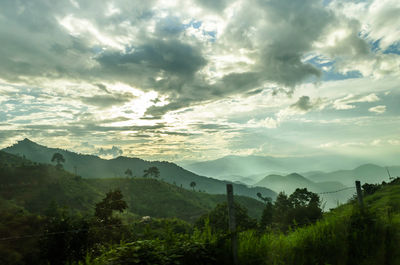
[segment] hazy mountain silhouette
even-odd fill
[[[339,169],[350,169],[367,162],[363,160],[332,155],[318,156],[292,157],[282,157],[284,158],[267,156],[232,156],[226,156],[215,160],[193,163],[183,166],[187,169],[197,174],[219,178],[227,178],[223,176],[233,175],[245,177],[262,174],[265,175],[276,173],[287,174],[291,172],[325,171],[325,172]],[[235,180],[243,181],[237,178]]]
[[[266,187],[275,191],[275,192],[279,192],[283,191],[287,194],[291,194],[298,188],[306,188],[310,191],[318,193],[321,193],[339,190],[346,188],[346,186],[341,183],[337,181],[318,182],[314,182],[297,173],[293,173],[286,176],[276,174],[268,175],[254,185]],[[356,189],[350,189],[335,193],[320,194],[320,196],[326,204],[326,208],[330,208],[334,207],[339,203],[345,203],[354,193]]]
[[[197,175],[173,163],[162,161],[147,161],[137,158],[119,157],[114,159],[106,160],[93,155],[88,155],[80,154],[66,150],[51,148],[33,142],[28,139],[25,139],[13,145],[2,150],[12,154],[26,157],[26,158],[35,162],[45,163],[49,163],[54,153],[59,152],[65,159],[65,163],[63,163],[63,167],[70,172],[74,172],[76,166],[77,174],[85,178],[101,178],[124,177],[125,173],[128,168],[133,172],[133,176],[143,176],[144,170],[154,166],[158,168],[160,172],[160,178],[170,183],[174,183],[178,186],[182,185],[185,188],[190,189],[190,184],[192,181],[196,182],[196,190],[200,190],[215,194],[225,194],[227,181],[223,181],[207,177]],[[263,187],[250,187],[235,183],[234,188],[235,194],[257,198],[256,194],[259,192],[266,196],[274,198],[277,193]]]
[[[387,170],[388,169],[392,177],[400,176],[400,166],[382,167],[377,165],[371,164],[365,164],[355,168],[351,170],[340,170],[328,173],[318,172],[309,174],[307,177],[311,180],[316,182],[329,181],[338,181],[342,183],[347,186],[353,186],[355,181],[355,180],[359,180],[363,183],[379,183],[383,181],[389,182],[389,178]]]

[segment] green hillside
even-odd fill
[[[356,200],[352,200],[348,203],[327,213],[315,223],[306,225],[294,224],[292,228],[285,232],[269,227],[264,230],[258,230],[248,229],[239,233],[238,242],[238,264],[245,265],[268,265],[272,264],[297,265],[354,265],[395,265],[400,264],[400,251],[398,247],[400,243],[400,178],[388,184],[363,186],[364,196],[364,208],[360,208]],[[226,235],[217,231],[211,232],[207,228],[203,234],[196,234],[186,238],[183,244],[180,236],[173,240],[166,241],[160,240],[139,241],[117,244],[104,251],[101,255],[93,255],[91,259],[86,261],[85,265],[103,265],[110,264],[110,261],[116,264],[129,260],[137,260],[136,264],[140,264],[153,256],[156,264],[186,264],[182,260],[190,260],[192,264],[233,264],[229,254],[231,250]],[[225,245],[220,243],[225,241]]]
[[[53,200],[60,205],[67,206],[72,209],[82,211],[93,211],[94,204],[100,201],[108,191],[120,188],[129,207],[128,211],[136,215],[158,217],[176,217],[191,222],[214,207],[219,203],[227,200],[225,195],[212,195],[207,193],[185,189],[160,180],[145,178],[121,178],[99,179],[84,179],[50,165],[33,163],[28,160],[9,154],[0,151],[0,196],[7,200],[13,200],[19,205],[32,212],[42,213]],[[236,196],[237,201],[248,209],[251,216],[259,218],[262,212],[263,206],[261,202],[251,198],[240,196]]]
[[[142,177],[144,170],[154,166],[158,168],[160,172],[160,178],[169,183],[184,187],[185,188],[190,188],[190,183],[194,181],[196,184],[196,189],[215,194],[225,194],[227,181],[223,181],[215,179],[197,175],[173,163],[156,161],[147,161],[137,158],[120,157],[109,160],[102,159],[96,156],[90,155],[84,155],[64,150],[42,146],[27,139],[25,139],[16,144],[2,150],[5,152],[25,157],[32,161],[40,163],[49,163],[54,153],[61,153],[65,159],[64,167],[67,171],[74,172],[77,170],[77,174],[85,178],[118,178],[125,177],[125,171],[128,169],[132,170],[133,176]],[[234,187],[236,194],[250,197],[257,198],[256,194],[259,192],[268,197],[275,198],[276,193],[264,187],[249,187],[245,185],[235,183]]]

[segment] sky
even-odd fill
[[[111,158],[121,155],[152,160],[185,161],[198,161],[214,159],[228,155],[309,156],[330,154],[396,161],[400,152],[400,0],[355,1],[333,0],[235,0],[126,0],[104,1],[80,0],[1,0],[0,5],[0,147],[6,147],[25,137],[45,145]]]

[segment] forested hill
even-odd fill
[[[186,188],[190,188],[190,183],[196,182],[196,189],[215,194],[225,194],[227,182],[197,175],[173,163],[156,161],[147,161],[137,158],[120,157],[110,160],[102,159],[96,156],[79,154],[66,150],[46,147],[33,142],[28,139],[25,139],[13,145],[4,149],[2,151],[20,156],[35,162],[44,163],[50,163],[52,157],[54,153],[61,153],[65,159],[64,168],[70,172],[74,172],[76,166],[77,174],[85,178],[118,178],[125,177],[125,173],[127,169],[131,169],[133,176],[142,177],[145,170],[151,167],[157,167],[160,172],[160,178],[169,183]],[[240,184],[234,184],[235,194],[257,198],[256,194],[260,193],[267,197],[276,198],[276,193],[269,189],[261,187],[250,187]]]
[[[62,206],[66,206],[72,210],[92,213],[96,203],[100,201],[109,190],[120,189],[128,206],[128,215],[136,216],[169,217],[176,217],[191,222],[195,221],[198,217],[215,207],[219,203],[226,201],[226,195],[213,195],[202,192],[185,189],[165,182],[161,180],[150,178],[125,178],[103,179],[84,179],[51,165],[35,163],[25,159],[0,151],[0,199],[13,202],[33,213],[43,213],[53,201]],[[251,216],[258,219],[262,212],[264,204],[254,199],[243,196],[235,196],[235,200],[248,209]]]

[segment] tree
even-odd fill
[[[120,190],[116,190],[114,191],[110,191],[107,193],[105,198],[100,202],[96,204],[95,209],[95,216],[99,222],[106,225],[115,224],[119,224],[121,221],[118,219],[113,217],[112,215],[113,211],[117,211],[122,212],[128,207],[126,203],[122,198],[123,198],[122,192]]]
[[[57,163],[56,167],[58,168],[62,168],[62,164],[60,164],[65,162],[65,160],[62,154],[58,153],[54,153],[52,157],[51,162],[55,162]]]
[[[268,197],[263,197],[261,193],[259,192],[256,194],[259,199],[263,201],[264,201],[264,203],[272,202],[272,198]]]
[[[107,243],[112,244],[121,241],[125,235],[129,234],[129,231],[123,226],[120,218],[113,216],[113,211],[122,212],[128,207],[126,203],[123,199],[123,196],[120,190],[114,190],[107,193],[105,198],[100,202],[96,204],[95,209],[95,213],[93,222],[90,228],[90,244],[93,245],[100,243]]]
[[[128,177],[132,177],[133,175],[133,174],[132,170],[128,168],[125,172],[125,175]]]
[[[263,211],[260,223],[261,228],[265,228],[272,225],[273,221],[274,211],[274,206],[272,202],[270,201],[268,201],[265,206]]]
[[[146,170],[144,170],[144,177],[153,176],[156,178],[158,178],[160,176],[160,172],[158,168],[156,167],[151,167]]]
[[[40,239],[39,242],[41,256],[46,261],[42,264],[51,264],[58,265],[69,264],[73,261],[82,259],[86,254],[89,247],[88,244],[88,238],[89,222],[84,218],[77,214],[68,211],[67,208],[60,208],[53,200],[44,213],[45,215],[43,227],[45,233],[49,235]],[[63,233],[63,231],[76,231],[73,233]]]
[[[280,192],[276,198],[273,209],[273,214],[272,221],[276,227],[282,230],[286,230],[291,222],[289,215],[289,211],[292,209],[292,205],[288,197],[284,192]]]
[[[301,225],[310,224],[308,223],[313,223],[322,217],[321,202],[318,194],[309,191],[305,188],[298,188],[290,195],[289,199],[293,207],[291,215],[291,219],[295,222],[299,223]]]
[[[194,192],[195,185],[196,187],[196,182],[192,181],[190,184],[190,188],[191,186]]]
[[[305,188],[302,189],[298,188],[289,197],[284,193],[279,193],[271,211],[272,213],[272,224],[276,227],[284,231],[285,231],[290,227],[288,226],[297,225],[301,226],[313,223],[322,217],[322,210],[320,206],[321,203],[318,194],[309,191]],[[267,223],[269,213],[265,212],[265,218],[264,222]]]

